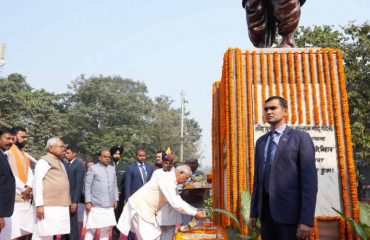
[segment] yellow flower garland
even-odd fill
[[[252,84],[251,75],[250,77],[251,62],[249,58],[250,54],[248,50],[245,55],[246,61],[246,67],[247,71],[246,72],[247,76],[246,80],[247,80],[246,86],[247,92],[247,108],[249,112],[253,109],[252,100],[252,92],[251,88]],[[250,181],[249,185],[251,190],[253,187],[254,165],[254,160],[253,162],[254,157],[253,155],[254,151],[253,134],[249,133],[248,136],[248,147],[249,145],[248,151],[249,155],[248,160],[249,158],[249,167]],[[248,128],[251,132],[253,129],[253,123],[252,114],[251,112],[247,114],[247,118]]]

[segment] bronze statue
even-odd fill
[[[282,36],[282,42],[276,47],[296,47],[294,43],[294,32],[298,25],[300,17],[300,7],[304,4],[306,0],[242,0],[242,4],[246,11],[248,29],[249,31],[249,37],[254,46],[260,48],[271,47],[275,40],[276,30],[278,31],[278,34]]]

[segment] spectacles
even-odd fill
[[[269,110],[273,111],[277,109],[279,107],[275,106],[270,106],[272,107],[264,107],[264,111],[267,112]]]
[[[63,145],[55,145],[52,147],[56,147],[61,149],[65,149],[67,148]]]

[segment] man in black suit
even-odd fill
[[[125,173],[128,166],[128,165],[121,157],[124,150],[123,146],[113,146],[110,150],[110,151],[112,158],[112,163],[116,170],[117,182],[118,189],[119,199],[117,207],[114,211],[115,213],[116,220],[118,223],[119,218],[121,215],[123,209],[125,197],[124,183],[125,181]],[[120,231],[114,225],[112,232],[112,240],[118,240],[120,236]]]
[[[145,162],[146,158],[146,154],[144,149],[140,148],[139,147],[136,151],[136,161],[128,166],[126,173],[125,180],[125,199],[127,203],[129,197],[132,195],[139,189],[147,182],[149,181],[151,177],[153,172],[153,168],[151,164]],[[131,231],[128,236],[128,239],[131,240],[135,239],[135,236]]]
[[[62,238],[64,240],[80,240],[80,234],[78,226],[78,218],[77,213],[78,215],[77,209],[79,201],[80,202],[82,190],[84,185],[84,181],[85,169],[83,165],[82,161],[76,158],[77,153],[76,148],[69,146],[66,149],[65,156],[66,160],[64,163],[68,176],[70,188],[71,201],[70,212],[70,234],[63,235]]]
[[[1,238],[1,231],[5,226],[5,218],[11,217],[13,213],[14,209],[15,199],[15,179],[11,170],[10,166],[8,162],[8,156],[4,153],[12,147],[13,137],[9,128],[0,126],[0,131],[0,240]]]
[[[250,217],[250,225],[253,230],[256,230],[256,222],[258,217],[261,221],[261,229],[262,239],[266,240],[273,239],[283,240],[298,239],[309,239],[311,231],[313,226],[317,192],[317,172],[315,164],[315,155],[314,144],[308,133],[290,128],[286,124],[286,119],[288,106],[284,98],[278,96],[274,96],[269,98],[265,101],[264,112],[266,120],[271,126],[271,131],[258,139],[256,143],[255,154],[254,186],[252,195]]]

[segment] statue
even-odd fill
[[[306,0],[243,0],[242,4],[245,9],[249,34],[249,38],[255,47],[262,48],[271,47],[275,40],[276,30],[282,37],[282,41],[277,47],[283,48],[292,47],[297,47],[294,43],[294,32],[298,25],[301,13],[300,9]]]

